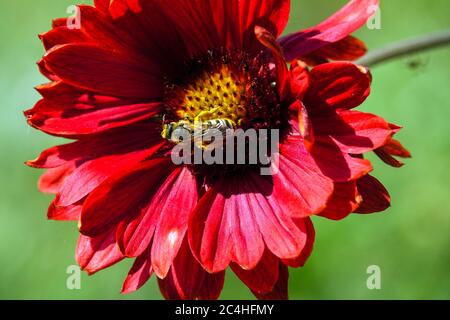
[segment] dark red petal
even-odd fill
[[[27,162],[27,165],[37,168],[55,168],[66,164],[72,162],[79,164],[97,158],[114,154],[121,155],[133,152],[139,150],[148,149],[162,141],[158,136],[159,126],[148,124],[134,124],[124,127],[111,130],[98,134],[88,135],[75,142],[50,148],[42,152],[37,159]]]
[[[176,27],[178,21],[173,21],[164,10],[165,2],[161,1],[149,0],[151,1],[140,1],[141,10],[128,11],[125,15],[112,21],[106,21],[101,16],[89,29],[89,34],[96,40],[99,34],[103,34],[102,39],[111,42],[111,38],[114,43],[112,47],[117,47],[120,43],[124,43],[134,51],[139,53],[147,58],[161,68],[165,74],[175,74],[185,67],[185,64],[190,58],[187,46],[184,44],[187,40]],[[174,5],[174,0],[169,3]]]
[[[375,150],[375,154],[385,163],[395,168],[400,168],[405,165],[404,164],[402,161],[398,160],[388,153],[384,148],[380,148],[380,149]]]
[[[306,93],[310,83],[309,71],[306,65],[302,62],[298,60],[294,60],[291,64],[291,90],[295,98],[296,99],[302,101],[304,96]]]
[[[52,191],[59,194],[57,206],[68,206],[83,198],[109,177],[138,162],[153,155],[165,143],[156,135],[151,135],[152,132],[147,125],[136,125],[114,131],[110,131],[106,134],[94,135],[70,144],[54,147],[43,152],[38,159],[26,163],[31,166],[40,168],[55,167],[40,178],[40,185],[43,191]]]
[[[288,95],[292,94],[289,87],[290,81],[290,73],[288,69],[287,64],[284,58],[282,50],[277,43],[275,38],[269,31],[264,28],[260,26],[255,26],[255,33],[257,38],[261,43],[270,50],[274,58],[276,68],[277,76],[277,83],[278,93],[281,100],[284,101]]]
[[[357,184],[354,180],[346,183],[336,183],[334,191],[332,197],[328,200],[326,208],[319,215],[326,218],[334,220],[342,220],[355,210],[359,206],[362,201],[362,198],[359,193],[357,188]]]
[[[394,156],[400,157],[403,158],[411,158],[411,154],[398,140],[394,139],[390,139],[387,144],[382,147],[386,150],[385,151]]]
[[[279,275],[278,280],[274,288],[271,292],[267,293],[262,293],[252,292],[259,300],[289,300],[288,291],[288,285],[289,271],[287,267],[281,263],[279,263]]]
[[[298,128],[298,132],[303,140],[303,142],[307,151],[311,151],[315,141],[315,137],[312,123],[307,110],[303,103],[299,100],[297,100],[288,108],[293,112],[298,114],[298,122],[294,122]]]
[[[275,257],[270,251],[266,250],[260,262],[254,269],[250,270],[245,270],[235,264],[231,264],[231,267],[234,272],[246,286],[250,288],[253,292],[264,293],[271,292],[275,286],[277,282],[279,274],[279,258]]]
[[[381,182],[375,178],[369,175],[367,175],[357,181],[358,190],[362,198],[362,203],[354,212],[365,214],[374,213],[384,211],[390,207],[390,196],[388,192]]]
[[[316,26],[300,32],[291,34],[284,37],[279,41],[284,49],[287,60],[293,60],[327,45],[336,42],[345,38],[364,25],[373,14],[378,6],[379,0],[352,0],[338,12],[323,22]]]
[[[186,167],[178,175],[177,179],[171,185],[167,185],[167,190],[164,185],[155,197],[155,205],[150,207],[149,210],[154,210],[160,214],[160,219],[156,227],[151,253],[153,269],[159,278],[165,278],[178,251],[186,234],[189,216],[195,207],[198,199],[197,190],[197,185],[195,177]]]
[[[207,273],[195,259],[192,254],[186,239],[183,243],[177,256],[167,277],[163,280],[159,279],[159,286],[164,297],[169,300],[218,300],[224,284],[224,278],[225,272],[221,272],[213,274]]]
[[[310,86],[304,98],[304,102],[309,112],[313,114],[318,114],[333,111],[336,109],[351,109],[356,107],[363,103],[370,94],[371,77],[367,69],[355,65],[349,62],[335,62],[320,65],[312,69],[310,74],[311,80]]]
[[[187,0],[177,0],[175,1],[161,1],[159,3],[164,13],[171,21],[175,29],[179,31],[186,45],[191,56],[207,52],[210,48],[218,48],[226,45],[228,34],[223,30],[219,30],[216,25],[214,20],[219,13],[225,19],[229,17],[233,19],[233,15],[229,15],[222,11],[215,11],[211,9],[212,5],[221,8],[226,9],[231,11],[235,6],[235,1],[232,1],[228,6],[224,6],[223,0],[214,1],[202,0],[195,1]],[[226,24],[232,26],[232,24]]]
[[[56,76],[53,72],[48,69],[43,59],[40,59],[37,64],[40,72],[43,75],[47,78],[52,81],[60,81],[59,77]]]
[[[324,175],[330,178],[335,182],[346,182],[358,179],[367,174],[373,170],[372,166],[369,160],[353,157],[346,153],[343,153],[339,147],[331,140],[330,140],[325,143],[320,142],[316,142],[312,151],[312,154],[317,164],[320,168]]]
[[[147,61],[146,67],[153,65],[155,67],[155,62],[145,55],[146,51],[147,43],[138,43],[140,39],[136,36],[141,34],[142,28],[135,25],[136,29],[134,33],[127,29],[128,25],[122,20],[120,22],[116,21],[104,12],[97,10],[90,6],[84,5],[79,6],[81,17],[81,30],[93,43],[100,44],[104,47],[114,52],[128,53],[129,57],[135,57],[139,60]],[[124,5],[123,9],[125,9],[123,13],[125,14],[127,8]],[[152,35],[153,34],[148,33],[149,41]],[[121,2],[115,1],[116,5]]]
[[[82,207],[83,201],[81,201],[75,204],[65,207],[59,207],[54,204],[58,201],[56,200],[50,204],[48,211],[48,219],[58,221],[78,221],[82,210]]]
[[[262,47],[258,42],[254,34],[254,27],[258,24],[267,29],[277,37],[283,32],[288,20],[290,9],[290,0],[269,0],[265,1],[251,0],[219,0],[215,1],[205,0],[192,1],[188,0],[177,0],[168,2],[161,2],[164,12],[171,20],[176,29],[180,32],[192,55],[203,53],[212,48],[225,47],[231,49],[244,49],[251,54],[257,53]]]
[[[93,44],[82,43],[78,44],[68,44],[55,47],[45,55],[44,59],[47,66],[50,70],[67,83],[83,89],[95,92],[102,94],[122,97],[156,99],[160,98],[163,91],[163,82],[160,76],[161,71],[153,68],[145,61],[138,61],[122,53],[112,51]]]
[[[329,44],[319,49],[308,54],[308,58],[318,61],[320,60],[328,62],[328,60],[341,61],[354,61],[366,54],[367,48],[364,43],[360,40],[351,36],[349,36],[337,42]]]
[[[299,256],[294,259],[287,260],[283,260],[283,263],[291,267],[296,268],[303,267],[306,263],[312,252],[314,246],[315,240],[315,231],[314,226],[310,218],[303,219],[295,219],[296,224],[301,228],[306,230],[307,238],[306,244],[304,248],[301,252]]]
[[[125,217],[132,217],[138,214],[140,209],[150,201],[149,196],[157,190],[162,181],[173,169],[171,165],[170,159],[164,158],[161,159],[149,160],[124,171],[119,174],[108,179],[92,192],[86,200],[80,219],[80,232],[86,235],[94,236],[102,233],[109,229]]]
[[[152,155],[160,146],[156,146],[154,150],[146,150],[138,151],[123,155],[112,155],[103,157],[86,162],[76,169],[74,171],[64,182],[59,192],[59,196],[58,206],[68,206],[80,200],[89,194],[110,177],[125,170],[134,164],[138,166],[138,163]]]
[[[52,21],[52,28],[62,27],[67,25],[68,18],[57,18]]]
[[[76,259],[81,268],[91,274],[93,274],[114,264],[124,259],[124,257],[115,242],[115,230],[112,230],[94,237],[89,237],[82,235],[80,235],[76,251]]]
[[[109,16],[109,12],[103,12],[96,10],[89,6],[80,6],[81,14],[81,24],[82,30],[93,42],[98,43],[114,52],[120,51],[120,52],[138,57],[138,60],[144,60],[146,66],[152,66],[152,69],[164,71],[164,74],[171,73],[184,67],[184,64],[188,57],[187,49],[185,47],[183,39],[171,22],[162,11],[160,4],[156,1],[142,1],[137,4],[138,0],[126,0],[129,2],[121,7],[120,2],[116,2],[120,6],[113,5],[111,6],[113,18]],[[122,8],[122,12],[115,12],[119,9]],[[119,20],[117,15],[121,15]]]
[[[391,129],[388,123],[383,119],[372,114],[355,111],[346,110],[335,113],[332,113],[322,116],[314,118],[313,124],[317,140],[321,140],[321,137],[327,137],[324,141],[330,137],[336,143],[343,152],[354,154],[360,154],[371,151],[385,145],[388,140],[394,135],[395,131]]]
[[[161,108],[160,103],[127,104],[127,102],[123,102],[114,106],[105,108],[98,108],[95,102],[87,104],[81,109],[77,108],[71,103],[61,103],[43,99],[36,104],[34,108],[25,112],[29,125],[47,133],[52,135],[70,138],[78,138],[84,135],[102,132],[111,129],[128,125],[151,118],[160,112]]]
[[[45,48],[47,51],[58,45],[73,43],[80,43],[89,42],[90,40],[81,30],[77,29],[70,29],[66,26],[62,26],[53,29],[47,32],[40,35],[39,36],[43,43]]]
[[[301,137],[291,136],[284,141],[280,146],[280,155],[278,171],[273,177],[274,186],[275,192],[279,198],[280,203],[289,215],[297,217],[306,217],[322,211],[328,199],[331,195],[333,191],[333,180],[325,175],[306,149]]]
[[[376,155],[384,162],[390,166],[398,168],[403,166],[404,164],[403,162],[396,159],[395,157],[407,158],[411,158],[411,153],[405,148],[403,146],[400,142],[394,139],[390,139],[386,144],[375,151]]]
[[[149,280],[153,273],[152,265],[151,260],[150,253],[148,250],[147,252],[135,259],[135,261],[127,276],[122,288],[121,292],[124,294],[129,294],[134,292],[138,290]]]
[[[253,31],[256,25],[258,25],[266,29],[277,39],[284,31],[289,19],[290,11],[290,0],[268,0],[264,1],[254,0],[241,0],[238,5],[239,7],[239,21],[241,37],[243,46],[251,52],[255,52],[260,48],[255,40]]]

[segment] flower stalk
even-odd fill
[[[424,51],[433,49],[450,44],[450,29],[447,30],[433,33],[411,39],[404,40],[388,45],[387,47],[372,51],[356,62],[357,64],[372,68],[382,63],[390,61],[397,58],[418,53]]]

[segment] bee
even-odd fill
[[[191,136],[195,130],[195,127],[187,121],[180,121],[178,122],[172,122],[167,124],[163,124],[163,130],[161,135],[163,139],[165,139],[177,144],[181,143],[184,140],[180,139],[185,136]]]
[[[423,71],[429,63],[429,61],[428,59],[416,58],[417,59],[413,59],[406,62],[407,67],[412,71]]]
[[[204,122],[198,121],[191,122],[183,120],[178,122],[172,122],[167,124],[163,124],[163,130],[161,136],[165,139],[177,144],[188,142],[193,142],[198,147],[202,149],[213,148],[215,147],[215,143],[207,144],[204,143],[204,137],[207,141],[212,136],[217,136],[219,133],[225,139],[231,130],[232,132],[236,127],[235,122],[229,119],[216,119],[210,120]]]

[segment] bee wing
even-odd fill
[[[201,136],[201,140],[199,140],[201,145],[204,150],[210,151],[219,147],[224,147],[226,143],[226,140],[230,137],[234,137],[234,130],[227,129],[223,129],[215,128],[216,129],[211,129],[207,132]],[[205,137],[208,142],[211,140],[211,136],[213,136],[214,140],[208,144],[204,144],[203,141]],[[211,130],[216,131],[216,133],[220,133],[221,137],[220,139],[216,139],[219,135],[220,134],[216,134],[212,135]]]

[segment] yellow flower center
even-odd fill
[[[176,114],[180,119],[192,122],[199,121],[203,122],[218,119],[228,119],[239,125],[244,121],[247,115],[247,97],[249,78],[246,72],[233,72],[227,65],[223,65],[219,70],[211,73],[206,71],[201,74],[193,83],[186,86],[179,102]]]

